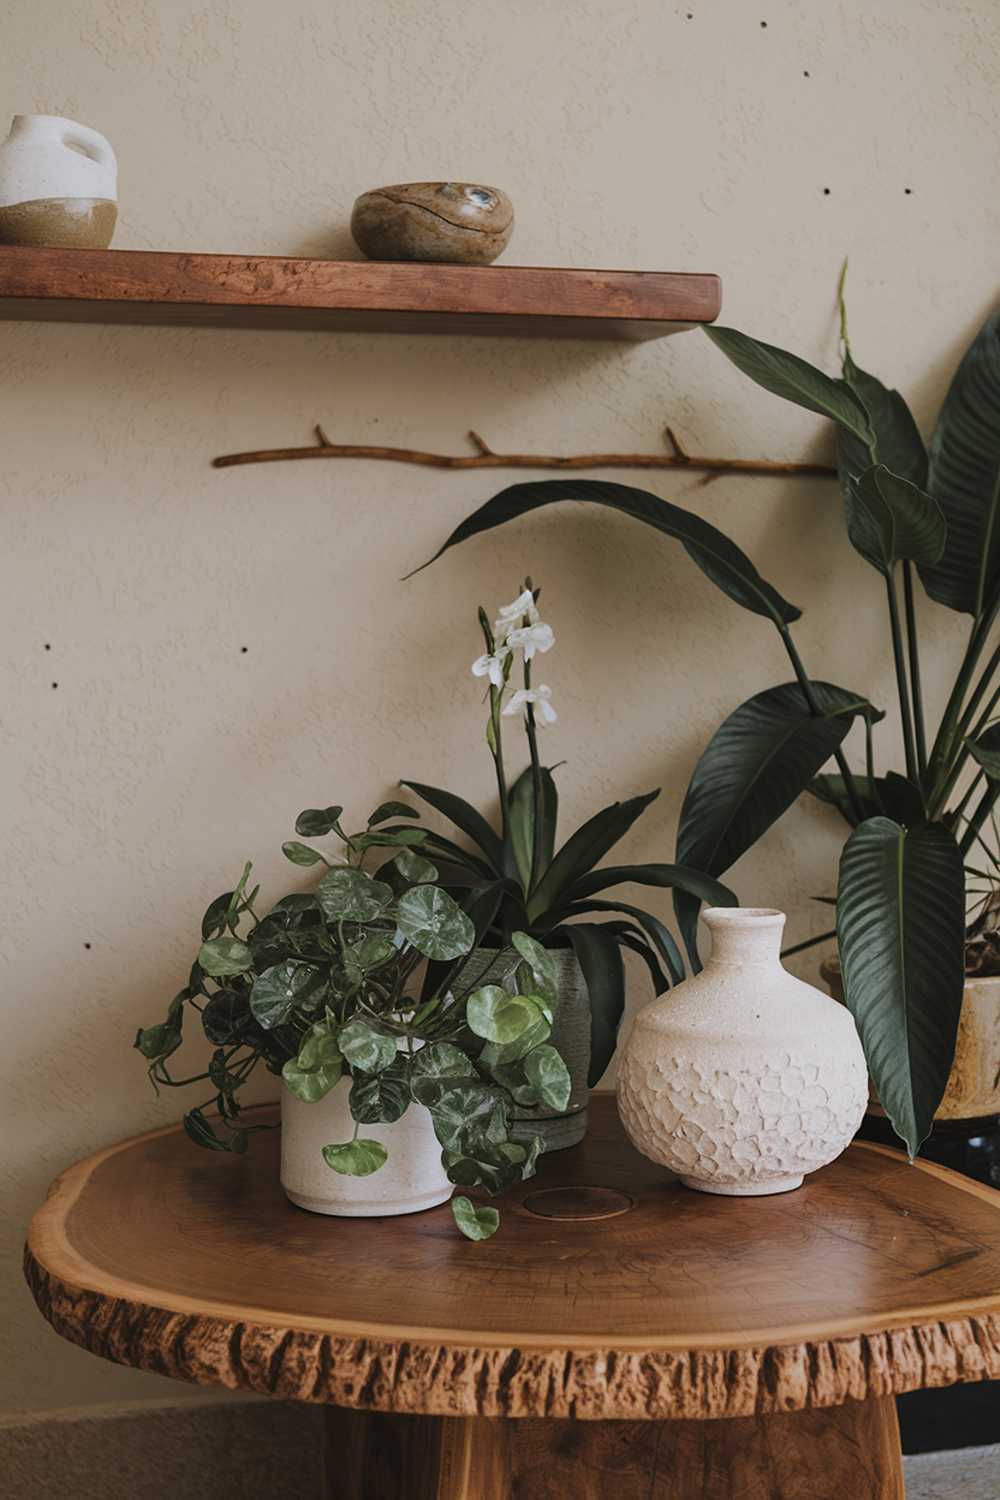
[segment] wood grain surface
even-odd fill
[[[278,1134],[259,1135],[245,1158],[201,1152],[177,1129],[153,1133],[99,1154],[64,1173],[31,1224],[25,1267],[39,1306],[60,1334],[104,1357],[185,1379],[370,1410],[441,1414],[606,1419],[725,1418],[832,1405],[916,1388],[1000,1376],[1000,1194],[928,1164],[912,1167],[896,1152],[859,1143],[791,1195],[733,1200],[688,1191],[626,1144],[611,1097],[596,1097],[589,1136],[580,1147],[544,1158],[537,1178],[505,1196],[501,1231],[477,1245],[458,1236],[447,1207],[393,1220],[340,1220],[311,1215],[288,1205],[278,1184]],[[560,1219],[533,1214],[524,1199],[566,1183],[627,1196],[634,1206],[612,1217]]]
[[[717,276],[706,274],[378,262],[345,262],[277,257],[141,251],[108,251],[0,246],[0,318],[238,327],[598,338],[641,340],[659,337],[719,316],[722,287]]]

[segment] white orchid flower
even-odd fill
[[[551,688],[541,683],[538,687],[530,689],[518,689],[511,697],[502,711],[504,716],[510,716],[525,708],[530,704],[535,707],[540,725],[551,724],[557,722],[557,715],[551,703]]]
[[[523,649],[525,661],[530,661],[536,652],[545,653],[555,644],[555,637],[551,626],[546,623],[539,621],[524,627],[519,627],[510,631],[506,638],[506,645],[509,650]]]
[[[471,668],[473,675],[477,677],[488,677],[492,686],[498,689],[502,688],[504,684],[504,667],[505,659],[510,653],[506,647],[501,647],[493,654],[484,654],[474,661]]]
[[[494,624],[494,632],[498,644],[505,642],[510,631],[518,626],[521,619],[527,617],[529,624],[533,625],[540,619],[531,589],[525,589],[511,604],[501,607],[497,619]]]

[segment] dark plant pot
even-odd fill
[[[543,1106],[535,1109],[515,1108],[512,1113],[512,1137],[522,1141],[536,1135],[541,1136],[543,1152],[568,1148],[579,1143],[586,1133],[589,1095],[590,1033],[591,1024],[589,998],[582,971],[572,951],[568,949],[551,949],[550,953],[557,970],[558,1000],[550,1041],[563,1058],[570,1073],[571,1089],[569,1104],[564,1112],[553,1114]],[[521,960],[516,951],[480,947],[474,950],[462,975],[463,984],[493,983],[504,984]]]

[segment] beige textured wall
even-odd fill
[[[3,1197],[5,1213],[0,1411],[174,1395],[159,1379],[106,1367],[55,1340],[35,1314],[16,1274],[22,1228],[52,1175],[69,1160],[121,1135],[176,1117],[181,1100],[153,1098],[129,1041],[183,979],[200,911],[250,855],[274,896],[296,882],[277,850],[300,806],[337,799],[360,817],[404,774],[448,783],[475,800],[490,793],[477,690],[466,670],[476,650],[475,606],[509,599],[527,569],[541,582],[559,645],[544,665],[561,717],[547,748],[558,759],[567,824],[614,797],[661,784],[664,794],[623,851],[630,858],[670,859],[679,797],[709,729],[747,694],[788,675],[774,631],[724,600],[681,553],[618,518],[563,509],[472,545],[405,586],[397,580],[504,477],[334,463],[211,471],[213,453],[307,439],[316,418],[341,438],[455,449],[470,426],[507,449],[654,448],[667,419],[694,450],[793,458],[827,453],[822,423],[746,385],[698,333],[644,346],[5,325],[0,349],[3,449],[2,715]],[[857,3],[597,0],[283,0],[9,0],[0,45],[2,109],[64,113],[104,130],[120,152],[120,246],[331,255],[351,253],[345,227],[354,195],[381,182],[451,174],[502,185],[517,204],[511,263],[715,270],[725,277],[725,320],[826,362],[835,354],[833,286],[846,251],[856,357],[908,391],[925,422],[996,289],[999,14],[990,0]],[[729,528],[773,582],[807,611],[797,636],[812,671],[889,702],[878,580],[846,547],[834,489],[821,483],[719,482],[707,490],[664,476],[653,487]],[[742,897],[788,908],[793,937],[821,930],[838,842],[825,814],[805,808],[788,817],[735,872]],[[929,610],[928,696],[939,702],[943,668],[961,638],[952,616]]]

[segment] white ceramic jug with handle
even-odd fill
[[[113,235],[117,214],[117,160],[108,139],[93,129],[62,117],[46,115],[15,115],[8,137],[0,146],[0,244],[43,245],[79,248],[107,248]]]

